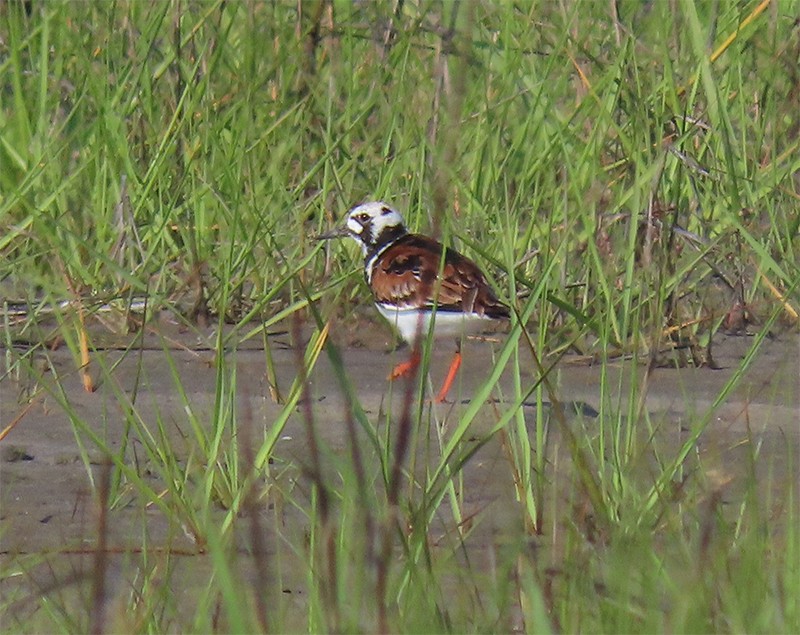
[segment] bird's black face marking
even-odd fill
[[[367,246],[371,245],[374,239],[373,232],[373,218],[367,213],[361,213],[354,216],[353,218],[362,228],[360,232],[354,235],[358,241]]]
[[[393,210],[389,207],[385,205],[381,207],[381,212],[384,216],[388,214],[391,214]]]

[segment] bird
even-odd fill
[[[396,209],[380,200],[357,205],[348,212],[342,225],[316,237],[321,240],[350,237],[360,245],[364,259],[364,274],[378,311],[411,347],[411,358],[396,365],[389,376],[390,381],[408,375],[420,364],[419,342],[428,334],[433,322],[433,338],[438,339],[453,337],[456,341],[456,349],[443,384],[435,398],[435,402],[444,403],[461,364],[461,338],[466,334],[484,330],[487,325],[509,319],[509,307],[498,299],[481,270],[472,260],[428,236],[409,232],[402,216]]]

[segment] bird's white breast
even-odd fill
[[[394,305],[383,303],[376,303],[377,309],[398,332],[405,341],[413,343],[417,336],[427,337],[433,321],[435,338],[453,337],[458,338],[468,334],[482,331],[493,318],[475,313],[468,313],[448,311],[436,311],[434,322],[433,312],[412,307],[398,307]]]

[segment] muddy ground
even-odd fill
[[[0,429],[18,421],[0,445],[0,556],[5,573],[0,586],[3,604],[12,607],[16,621],[37,610],[37,595],[63,593],[91,575],[91,548],[96,542],[96,514],[89,478],[69,416],[52,395],[40,393],[29,406],[27,399],[38,388],[30,379],[10,374],[0,380]],[[38,362],[49,383],[58,375],[73,412],[116,448],[122,441],[124,421],[115,389],[132,398],[146,426],[162,420],[179,455],[190,456],[193,442],[184,404],[163,348],[167,344],[189,404],[202,422],[209,422],[215,399],[214,351],[205,349],[203,338],[166,328],[160,333],[150,331],[137,351],[106,350],[95,357],[92,372],[99,385],[93,394],[83,391],[72,354],[65,345],[51,353],[52,369],[41,358]],[[767,338],[741,382],[715,412],[692,460],[692,469],[700,469],[709,489],[722,492],[723,500],[734,503],[753,468],[764,486],[798,479],[800,444],[800,336],[795,332]],[[719,368],[658,368],[650,375],[645,406],[665,448],[677,448],[692,424],[707,412],[752,345],[752,336],[716,336],[713,356]],[[465,467],[465,511],[476,513],[476,529],[469,540],[474,563],[487,562],[497,545],[523,533],[519,504],[515,502],[511,473],[498,437],[481,449]],[[108,547],[115,553],[109,571],[109,603],[128,584],[141,555],[144,533],[149,548],[166,547],[186,556],[191,571],[205,571],[210,566],[187,535],[166,521],[158,509],[123,503],[108,516]],[[401,390],[386,383],[387,372],[407,351],[394,351],[385,328],[374,326],[337,338],[350,343],[342,352],[350,378],[371,421],[377,421],[381,412],[399,410]],[[253,426],[246,433],[258,440],[282,409],[271,397],[265,352],[253,339],[226,358],[227,368],[235,367],[240,418]],[[596,434],[599,413],[617,409],[618,403],[600,404],[601,367],[566,358],[550,376],[559,399],[566,404],[574,430],[581,434]],[[345,401],[324,352],[310,376],[313,413],[329,470],[350,457],[345,426]],[[305,421],[300,408],[290,418],[276,447],[271,472],[293,496],[304,500],[308,489],[297,466],[309,465]],[[452,394],[453,402],[435,407],[435,419],[446,435],[489,370],[495,343],[467,342],[461,375]],[[271,335],[278,390],[285,396],[296,374],[296,358],[288,332]],[[270,505],[266,525],[297,543],[307,527],[305,517],[292,506]],[[279,550],[277,539],[269,548],[285,594],[296,593],[301,604],[305,576]],[[554,433],[551,444],[553,475],[569,491],[571,466],[559,435]],[[606,365],[609,394],[624,394],[632,375],[629,360]],[[473,425],[475,438],[494,424],[504,407],[503,399],[485,406]],[[449,349],[443,345],[432,355],[433,382],[437,387],[448,361]],[[177,597],[189,597],[203,585],[203,575],[185,576]],[[104,457],[84,439],[96,478]],[[523,386],[531,385],[537,376],[532,363],[523,362]],[[377,460],[368,444],[363,445],[368,467],[375,475]],[[144,461],[135,441],[128,447],[131,460]],[[245,538],[239,555],[244,569],[250,566]],[[500,384],[507,399],[512,393],[510,376],[504,376]],[[535,426],[534,408],[524,408],[528,428]],[[97,366],[101,360],[114,380],[104,379]],[[768,504],[778,507],[785,502],[773,496]],[[22,574],[8,574],[22,564]],[[31,566],[34,554],[45,554]]]

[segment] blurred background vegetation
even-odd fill
[[[403,211],[414,229],[441,233],[491,269],[506,300],[540,283],[563,304],[543,306],[540,318],[559,328],[567,310],[599,338],[623,346],[633,334],[633,320],[659,327],[700,323],[713,332],[727,317],[737,329],[751,316],[767,314],[798,278],[799,57],[797,2],[529,2],[399,2],[197,2],[3,3],[0,143],[0,297],[33,304],[80,297],[97,302],[147,296],[151,307],[169,306],[191,321],[215,314],[235,323],[256,305],[256,314],[273,313],[297,298],[296,277],[317,286],[333,269],[353,270],[353,252],[338,249],[328,258],[306,258],[316,246],[308,237],[331,225],[350,205],[382,197]],[[343,285],[342,304],[365,297],[357,275]],[[592,320],[611,316],[604,334]]]

